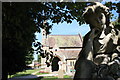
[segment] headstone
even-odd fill
[[[62,69],[59,69],[58,74],[58,78],[64,78],[64,73]]]

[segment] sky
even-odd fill
[[[74,21],[70,24],[68,24],[65,22],[57,24],[55,24],[57,23],[53,24],[52,30],[50,30],[51,32],[50,36],[51,35],[70,35],[81,34],[82,37],[86,35],[84,34],[87,34],[90,30],[89,25],[88,24],[84,24],[80,26],[79,25],[76,20],[72,20]],[[40,41],[40,43],[42,38],[41,33],[34,33],[36,34],[36,38],[39,39],[36,41]],[[118,16],[118,15],[114,9],[112,12],[114,15],[115,18],[115,15],[117,19]],[[36,58],[33,60],[37,60],[37,54],[34,54],[34,58]],[[111,21],[115,21],[116,20],[114,17],[112,20],[111,18]]]

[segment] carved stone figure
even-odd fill
[[[90,26],[91,31],[87,33],[84,38],[83,44],[83,48],[79,55],[75,65],[76,72],[74,78],[74,80],[82,80],[84,78],[106,78],[106,80],[114,80],[120,77],[120,56],[119,58],[120,50],[120,30],[117,26],[113,26],[111,22],[110,21],[110,15],[109,8],[105,6],[98,2],[95,2],[86,8],[85,13],[84,11],[83,16],[87,24],[88,23]]]

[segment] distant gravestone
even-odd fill
[[[61,68],[58,72],[58,78],[64,78],[64,73],[62,69]]]

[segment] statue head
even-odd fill
[[[83,14],[84,20],[85,18],[86,23],[91,24],[89,25],[93,27],[91,28],[95,28],[102,29],[106,24],[107,18],[108,18],[110,13],[109,12],[109,8],[98,2],[94,2],[96,3],[93,3],[87,7],[86,8],[86,9]]]

